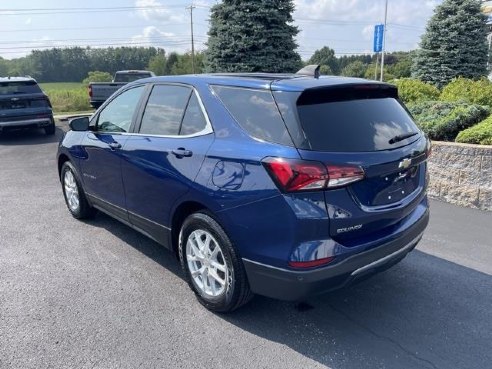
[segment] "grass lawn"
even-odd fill
[[[77,82],[58,82],[56,83],[41,83],[39,84],[42,90],[46,92],[52,91],[63,90],[68,90],[84,88],[84,84]]]
[[[41,88],[48,96],[52,104],[55,115],[64,112],[83,112],[90,111],[91,107],[89,103],[89,96],[87,87],[84,84],[75,82],[70,82],[66,83],[40,83]]]

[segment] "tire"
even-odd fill
[[[184,221],[179,236],[179,252],[180,262],[187,281],[200,303],[211,311],[225,313],[233,311],[248,302],[253,296],[250,290],[243,264],[233,245],[221,226],[208,214],[204,212],[198,212],[191,215]]]
[[[67,207],[73,217],[77,219],[84,219],[93,217],[96,211],[88,202],[73,165],[68,161],[63,164],[61,171],[61,179],[62,189]]]
[[[54,135],[56,131],[55,123],[53,122],[51,122],[53,123],[48,126],[44,128],[46,135]]]

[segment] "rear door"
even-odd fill
[[[361,85],[330,89],[313,89],[296,96],[290,103],[295,103],[294,112],[302,133],[302,137],[298,142],[299,153],[303,159],[322,162],[329,168],[355,167],[364,169],[364,176],[362,180],[343,186],[325,191],[325,197],[330,218],[330,232],[332,236],[342,237],[364,232],[381,230],[398,222],[415,209],[425,192],[426,176],[427,140],[397,98],[396,91],[383,85],[381,87]],[[286,99],[277,95],[279,100]],[[289,117],[284,110],[284,117]]]
[[[130,221],[162,244],[166,244],[170,223],[169,215],[176,201],[190,189],[204,160],[205,155],[214,139],[210,123],[196,91],[189,86],[160,84],[154,86],[147,101],[137,133],[131,136],[124,146],[124,157],[122,170]]]

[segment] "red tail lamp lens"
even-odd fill
[[[364,178],[364,171],[359,167],[347,165],[330,165],[326,166],[319,162],[294,159],[274,158],[265,158],[263,163],[272,178],[282,191],[287,192],[320,190],[340,187],[360,180]]]

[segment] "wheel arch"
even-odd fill
[[[197,201],[184,201],[176,207],[174,211],[172,216],[171,229],[171,247],[176,256],[179,258],[178,247],[178,239],[180,230],[183,223],[186,218],[190,215],[196,212],[205,210],[206,211],[211,211],[205,205]]]
[[[61,171],[62,167],[65,162],[70,161],[69,157],[65,154],[63,154],[63,153],[59,155],[58,160],[58,170],[59,178],[61,178]]]

